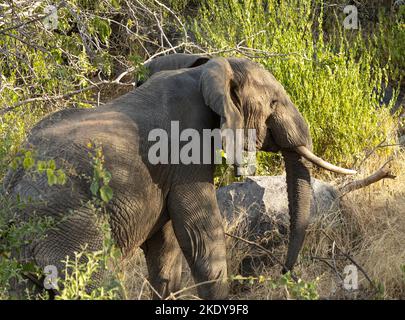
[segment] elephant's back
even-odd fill
[[[21,151],[22,156],[27,151],[31,151],[35,162],[54,160],[57,168],[61,168],[66,172],[70,179],[79,181],[79,176],[91,176],[93,171],[92,164],[92,156],[99,145],[102,149],[108,165],[111,162],[114,154],[118,153],[122,157],[129,152],[136,153],[136,147],[135,140],[136,136],[136,129],[133,124],[126,120],[124,115],[108,109],[68,109],[53,113],[42,120],[32,129]],[[10,169],[4,180],[4,185],[13,193],[13,187],[29,177],[23,167],[16,170]]]
[[[83,128],[83,123],[87,118],[92,116],[92,114],[97,113],[96,109],[66,109],[51,114],[47,116],[35,125],[30,132],[28,136],[28,142],[35,144],[42,138],[48,137],[48,138],[56,139],[59,137],[63,137],[65,139],[70,139],[74,138],[74,134],[79,128]]]

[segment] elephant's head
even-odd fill
[[[162,70],[170,70],[180,66],[181,68],[198,66],[201,70],[200,89],[206,105],[221,117],[221,128],[235,128],[256,129],[256,149],[264,151],[281,152],[285,161],[290,218],[290,234],[288,251],[285,265],[287,270],[291,270],[296,261],[304,239],[309,218],[311,192],[309,162],[327,170],[344,174],[354,174],[355,171],[338,167],[323,160],[312,153],[312,143],[307,123],[294,105],[282,86],[273,75],[258,64],[244,58],[214,58],[210,60],[204,57],[191,55],[174,55],[170,58],[164,58],[172,63],[167,65],[163,61],[154,63],[154,72]]]

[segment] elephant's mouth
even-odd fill
[[[267,129],[266,135],[261,147],[261,150],[265,151],[272,152],[276,153],[282,150],[282,149],[276,142],[272,134],[270,129]]]

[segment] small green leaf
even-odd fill
[[[49,168],[46,170],[48,182],[49,187],[50,186],[51,186],[57,183],[57,177],[55,176],[54,171],[54,170]]]
[[[113,192],[110,186],[105,185],[100,188],[100,195],[102,200],[107,203],[108,202],[112,199],[113,193]]]
[[[26,272],[30,272],[32,273],[36,271],[37,271],[36,266],[33,262],[29,262],[29,263],[22,264],[22,271]]]
[[[96,196],[99,189],[99,185],[97,180],[93,180],[92,185],[91,183],[90,189],[93,195]]]
[[[44,161],[40,160],[38,161],[37,162],[37,169],[38,173],[42,174],[46,169],[46,163]]]
[[[16,170],[18,168],[21,161],[20,157],[15,157],[11,163],[10,165],[13,170]]]
[[[112,177],[110,172],[106,170],[104,170],[103,175],[103,181],[105,185],[108,185],[111,179],[111,177]]]
[[[31,152],[28,151],[25,155],[23,162],[23,168],[27,170],[33,167],[35,163],[34,159],[31,156]]]
[[[56,173],[57,173],[57,182],[58,184],[63,185],[66,183],[66,176],[62,169],[58,169]]]
[[[99,180],[100,178],[100,170],[97,164],[95,164],[93,175],[93,177],[95,180]]]
[[[48,163],[48,168],[54,170],[56,169],[56,165],[54,160],[52,159],[53,160],[49,160]]]
[[[115,9],[119,9],[121,8],[120,1],[118,0],[112,0],[111,3],[111,4]]]

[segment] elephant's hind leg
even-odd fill
[[[101,227],[96,221],[96,217],[90,210],[80,209],[71,214],[65,219],[58,223],[55,228],[50,229],[47,233],[45,238],[40,240],[32,249],[32,254],[36,264],[43,270],[52,270],[58,278],[65,279],[66,273],[70,274],[75,271],[71,267],[67,268],[66,262],[67,258],[73,266],[78,258],[79,273],[84,271],[86,265],[91,258],[88,254],[98,252],[103,249],[103,232]],[[97,268],[90,276],[90,281],[84,284],[86,293],[89,293],[100,285],[103,279],[105,272],[100,263]],[[85,253],[77,257],[78,253]]]
[[[169,221],[141,246],[145,254],[148,270],[150,282],[156,292],[153,292],[153,299],[165,298],[180,289],[182,268],[182,259],[183,255],[179,246],[173,230],[172,222]]]

